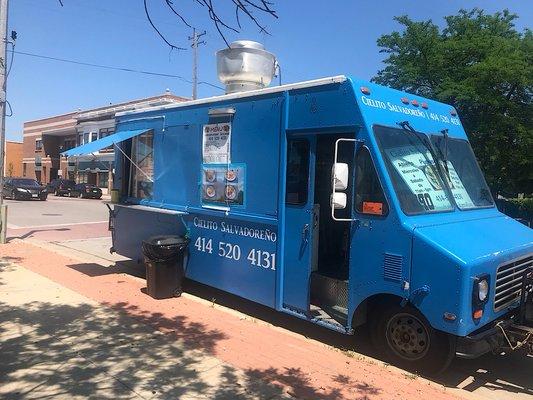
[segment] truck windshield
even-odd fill
[[[408,215],[448,211],[453,209],[448,187],[444,184],[436,161],[437,157],[434,152],[427,136],[417,132],[402,129],[379,126],[375,126],[374,131],[384,160],[403,211]]]
[[[431,141],[436,151],[438,157],[443,168],[447,183],[452,193],[458,208],[463,210],[470,209],[488,207],[493,207],[494,203],[489,189],[485,181],[470,145],[466,140],[457,139],[453,139],[443,135],[431,135]]]

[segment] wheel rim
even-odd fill
[[[423,358],[427,354],[430,344],[428,331],[423,322],[411,314],[407,313],[399,313],[392,317],[387,324],[386,338],[389,346],[394,352],[398,356],[406,360],[413,361]]]

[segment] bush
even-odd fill
[[[501,199],[497,200],[497,205],[500,211],[513,218],[517,218],[525,220],[529,226],[533,226],[533,198],[525,198],[521,199],[517,198],[510,199]]]

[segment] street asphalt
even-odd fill
[[[21,240],[44,248],[64,257],[74,258],[85,263],[108,266],[126,261],[123,257],[109,254],[110,236],[107,227],[108,211],[103,201],[82,199],[58,198],[51,196],[47,202],[31,201],[8,201],[8,236],[13,244]],[[469,399],[514,400],[533,399],[533,357],[518,353],[506,355],[487,355],[476,360],[455,360],[447,372],[433,382],[448,388],[449,393]],[[295,335],[302,338],[314,338],[331,346],[332,358],[338,353],[334,349],[343,349],[348,343],[345,338],[331,332],[322,330],[294,319],[283,316],[271,310],[267,310],[249,302],[236,300],[229,295],[227,299],[219,292],[214,293],[208,288],[200,288],[193,292],[190,298],[195,299],[204,307],[216,296],[218,309],[228,313],[238,312],[267,323],[282,327],[287,337]],[[372,351],[362,338],[356,349],[355,358],[373,356]],[[133,276],[140,271],[133,268],[129,271]],[[0,328],[0,344],[5,340]],[[303,371],[311,375],[317,371]],[[258,351],[262,348],[259,342]]]

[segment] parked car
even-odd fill
[[[3,190],[3,196],[16,200],[24,200],[38,199],[42,201],[47,199],[48,192],[46,187],[39,184],[36,180],[28,178],[10,178],[5,178]]]
[[[76,188],[76,181],[59,178],[53,180],[47,184],[47,188],[49,193],[53,193],[57,196],[64,196],[66,195],[70,197],[79,197],[80,193]]]
[[[102,196],[102,190],[98,187],[96,185],[85,183],[81,183],[75,186],[75,190],[79,191],[82,198],[89,198],[100,199]]]

